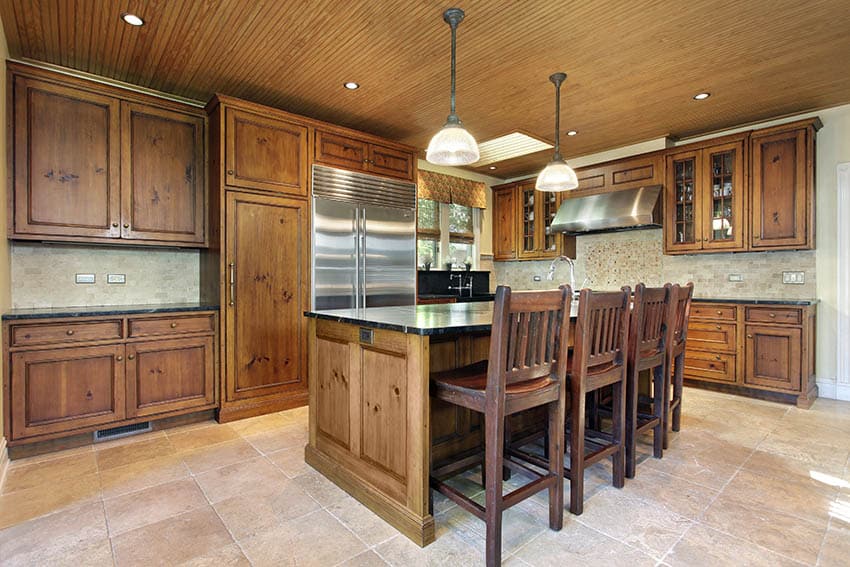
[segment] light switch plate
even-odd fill
[[[126,284],[126,274],[107,274],[107,284]]]
[[[728,274],[728,281],[731,282],[743,282],[744,278],[742,274]]]
[[[800,285],[805,284],[805,272],[801,271],[782,271],[782,278],[783,284],[789,284]]]
[[[95,284],[95,274],[75,274],[75,284]]]

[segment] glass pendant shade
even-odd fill
[[[535,188],[540,191],[555,192],[565,191],[574,189],[578,187],[578,182],[576,174],[572,168],[562,159],[551,161],[539,174],[536,181]]]
[[[466,165],[478,161],[480,155],[477,143],[471,134],[458,123],[447,122],[445,126],[434,135],[430,142],[426,152],[427,161],[434,164],[451,166]]]

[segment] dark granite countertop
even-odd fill
[[[80,317],[162,313],[192,311],[199,311],[218,310],[218,305],[203,303],[172,303],[170,304],[104,305],[98,306],[64,307],[28,309],[14,309],[3,314],[1,320]]]
[[[465,303],[387,307],[377,307],[358,310],[352,309],[343,309],[305,312],[304,316],[359,325],[365,327],[392,330],[410,334],[427,335],[435,335],[480,332],[490,332],[492,323],[493,307],[492,302],[469,302]],[[575,317],[577,313],[577,302],[573,302],[571,315]]]
[[[805,306],[814,305],[818,303],[819,299],[781,299],[759,298],[727,298],[705,297],[694,297],[693,301],[707,303],[721,303],[744,304],[771,304]]]
[[[419,294],[418,299],[455,299],[457,303],[474,302],[482,302],[493,301],[495,297],[495,294],[488,293],[486,294],[477,294],[470,296],[467,295],[459,296],[455,294]]]

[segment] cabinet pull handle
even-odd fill
[[[721,360],[721,356],[717,355],[716,354],[715,359],[719,361]]]
[[[128,360],[133,360],[135,359],[135,355],[133,354],[131,354],[127,356]]]
[[[131,226],[127,223],[125,223],[124,225],[123,223],[123,228],[127,229]]]
[[[230,298],[229,305],[232,306],[235,304],[235,263],[231,262],[229,265],[229,276]]]
[[[721,330],[721,326],[720,325],[716,325],[716,330]]]
[[[718,315],[722,315],[722,311],[721,310],[717,310],[716,313]]]
[[[230,176],[234,175],[234,171],[232,170],[227,170],[227,175],[232,175]]]
[[[66,335],[70,336],[74,335],[74,330],[69,329],[69,330],[66,331]]]
[[[112,225],[113,228],[117,228],[119,225],[119,223],[116,222],[112,223]]]
[[[753,335],[751,334],[747,334],[747,338],[750,339],[754,338],[753,337]]]
[[[775,318],[776,316],[776,314],[774,313],[770,313],[769,316],[771,318]]]
[[[170,325],[171,328],[173,329],[177,327],[177,323],[176,322],[172,322]]]
[[[117,357],[116,355],[116,360],[119,362],[123,361],[123,356],[119,355]]]

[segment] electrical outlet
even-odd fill
[[[107,274],[107,284],[126,284],[126,274]]]
[[[728,274],[728,281],[731,282],[743,282],[744,278],[742,274]]]
[[[782,271],[782,278],[783,284],[787,284],[800,285],[805,284],[805,272],[801,271]]]
[[[95,284],[95,274],[75,274],[75,284]]]

